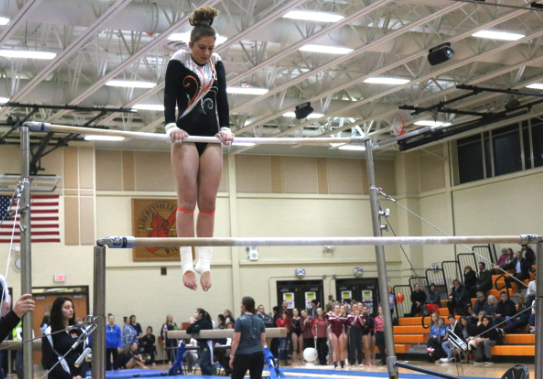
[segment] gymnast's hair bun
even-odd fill
[[[192,26],[210,26],[213,24],[214,18],[219,15],[219,11],[212,7],[207,6],[205,7],[201,7],[195,10],[189,17],[189,21]]]

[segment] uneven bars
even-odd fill
[[[185,331],[176,330],[167,332],[167,339],[186,339],[190,338],[199,339],[214,339],[229,338],[233,338],[234,334],[234,329],[224,329],[222,330],[216,329],[212,330],[202,330],[198,333],[194,334],[190,334]],[[282,338],[287,336],[287,328],[265,328],[266,338]]]
[[[170,142],[170,137],[165,134],[125,131],[117,130],[76,127],[31,121],[23,124],[28,127],[31,132],[51,132],[66,133],[86,135],[97,135],[159,141]],[[327,145],[331,143],[344,144],[363,144],[366,138],[362,137],[342,138],[277,138],[279,137],[259,138],[235,137],[234,146],[237,141],[237,143],[261,145]],[[184,142],[215,143],[222,143],[217,137],[190,136],[184,139]]]
[[[530,244],[542,241],[542,235],[510,235],[508,236],[480,236],[422,237],[303,237],[296,238],[292,237],[273,237],[259,238],[255,237],[235,238],[143,238],[128,236],[113,236],[97,239],[97,245],[112,248],[158,247],[201,246],[320,246],[333,245],[337,246],[344,245],[419,245],[466,244],[488,244],[492,243],[503,244]]]

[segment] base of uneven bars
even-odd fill
[[[389,245],[466,244],[505,244],[509,243],[518,244],[530,244],[540,242],[543,238],[539,235],[512,235],[508,236],[463,236],[441,237],[333,237],[318,238],[310,237],[286,238],[282,237],[268,238],[141,238],[130,236],[113,236],[97,239],[97,245],[112,248],[158,247],[203,246],[322,246],[333,245],[337,246],[358,245]]]
[[[429,375],[443,378],[448,379],[463,379],[460,377],[436,371],[423,368],[409,364],[395,361],[394,365],[397,367],[403,368],[418,372],[424,373]]]
[[[223,330],[216,329],[212,330],[203,330],[196,334],[189,334],[184,331],[167,331],[167,339],[187,339],[191,338],[198,339],[214,339],[229,338],[233,338],[234,334],[234,329]],[[288,332],[286,328],[266,328],[265,332],[266,334],[266,338],[281,338],[286,337]]]

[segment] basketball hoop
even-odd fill
[[[395,136],[400,136],[404,134],[405,123],[403,117],[399,114],[395,114],[392,120],[391,128],[390,129],[391,133]]]

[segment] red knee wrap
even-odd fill
[[[188,213],[192,213],[190,214],[194,213],[193,209],[192,211],[190,210],[186,210],[179,207],[177,207],[177,210],[181,212]]]
[[[208,215],[215,215],[215,212],[207,212],[200,210],[199,209],[199,213],[202,213]]]

